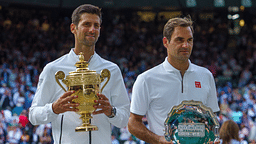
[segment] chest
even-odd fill
[[[210,88],[208,79],[202,76],[195,74],[187,74],[185,73],[183,77],[179,74],[173,73],[155,79],[150,82],[151,84],[148,89],[149,89],[150,104],[151,106],[155,106],[160,108],[164,107],[168,105],[171,106],[180,104],[183,100],[189,100],[202,101],[205,105],[209,94]]]

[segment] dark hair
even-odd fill
[[[93,14],[97,14],[102,22],[102,19],[101,8],[98,7],[90,4],[84,4],[82,5],[81,5],[78,7],[73,11],[71,19],[72,19],[72,23],[73,23],[77,26],[80,20],[82,14],[87,13]]]
[[[232,120],[229,120],[225,121],[222,125],[220,129],[220,138],[222,139],[223,143],[223,144],[227,144],[233,139],[240,141],[239,136],[239,126]]]
[[[167,38],[170,42],[171,38],[171,37],[174,31],[174,28],[178,26],[184,27],[188,27],[188,25],[191,29],[192,33],[194,33],[194,30],[192,24],[193,26],[193,21],[191,19],[190,15],[186,16],[188,17],[180,18],[173,18],[169,19],[167,23],[165,25],[163,31],[163,36]]]

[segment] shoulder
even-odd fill
[[[206,73],[211,74],[211,73],[207,68],[200,66],[199,66],[195,64],[191,63],[191,65],[192,69],[196,71],[197,72]]]
[[[103,58],[99,56],[99,63],[97,63],[101,65],[99,66],[107,69],[111,71],[117,72],[121,72],[118,65],[113,62],[110,61]]]
[[[149,79],[150,78],[154,78],[151,76],[158,76],[164,73],[165,71],[165,69],[164,69],[162,64],[160,64],[152,68],[147,70],[144,72],[140,74],[139,74],[138,78]]]
[[[53,61],[47,64],[46,65],[43,69],[42,73],[41,74],[43,75],[48,73],[55,72],[53,69],[55,69],[57,66],[62,65],[63,65],[64,62],[67,56],[67,54],[64,55]]]
[[[211,74],[210,70],[207,69],[207,68],[200,66],[199,66],[195,64],[192,64],[191,62],[191,67],[194,72],[200,75],[213,77],[212,72]]]

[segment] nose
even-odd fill
[[[89,32],[94,33],[95,31],[95,27],[93,25],[89,28]]]
[[[186,41],[184,41],[182,45],[182,47],[183,47],[187,48],[188,46],[188,42]]]

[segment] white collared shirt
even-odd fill
[[[189,60],[189,67],[182,78],[180,71],[176,69],[168,62],[167,57],[163,63],[143,73],[138,76],[134,84],[132,94],[130,111],[135,114],[140,115],[146,115],[148,120],[149,128],[151,131],[159,135],[164,135],[164,123],[166,119],[168,114],[172,108],[180,103],[185,100],[190,100],[201,101],[205,105],[211,108],[214,112],[219,111],[217,100],[216,88],[215,84],[214,79],[210,71],[205,68],[192,64]]]
[[[44,124],[51,122],[52,126],[54,143],[59,143],[60,135],[62,144],[69,144],[73,143],[80,144],[80,143],[84,144],[89,143],[89,132],[75,132],[75,128],[82,125],[82,120],[78,118],[81,116],[74,112],[67,112],[57,115],[52,110],[52,103],[56,101],[64,92],[64,91],[57,83],[55,79],[55,73],[58,71],[63,71],[67,77],[68,73],[76,70],[75,63],[79,60],[79,56],[74,53],[73,48],[69,53],[46,65],[40,75],[39,80],[38,87],[30,109],[29,115],[29,119],[31,123],[35,125]],[[128,96],[123,80],[121,72],[117,65],[113,63],[102,58],[95,52],[88,66],[90,70],[94,70],[98,73],[104,69],[108,69],[111,74],[110,80],[105,87],[102,92],[109,100],[111,105],[116,106],[116,116],[112,118],[108,118],[105,114],[92,115],[92,119],[91,121],[92,125],[96,125],[98,127],[98,131],[92,131],[92,143],[103,144],[111,144],[111,124],[121,128],[126,126],[128,122],[130,102]],[[62,129],[61,126],[61,118],[64,114]],[[64,87],[66,86],[61,82]]]

